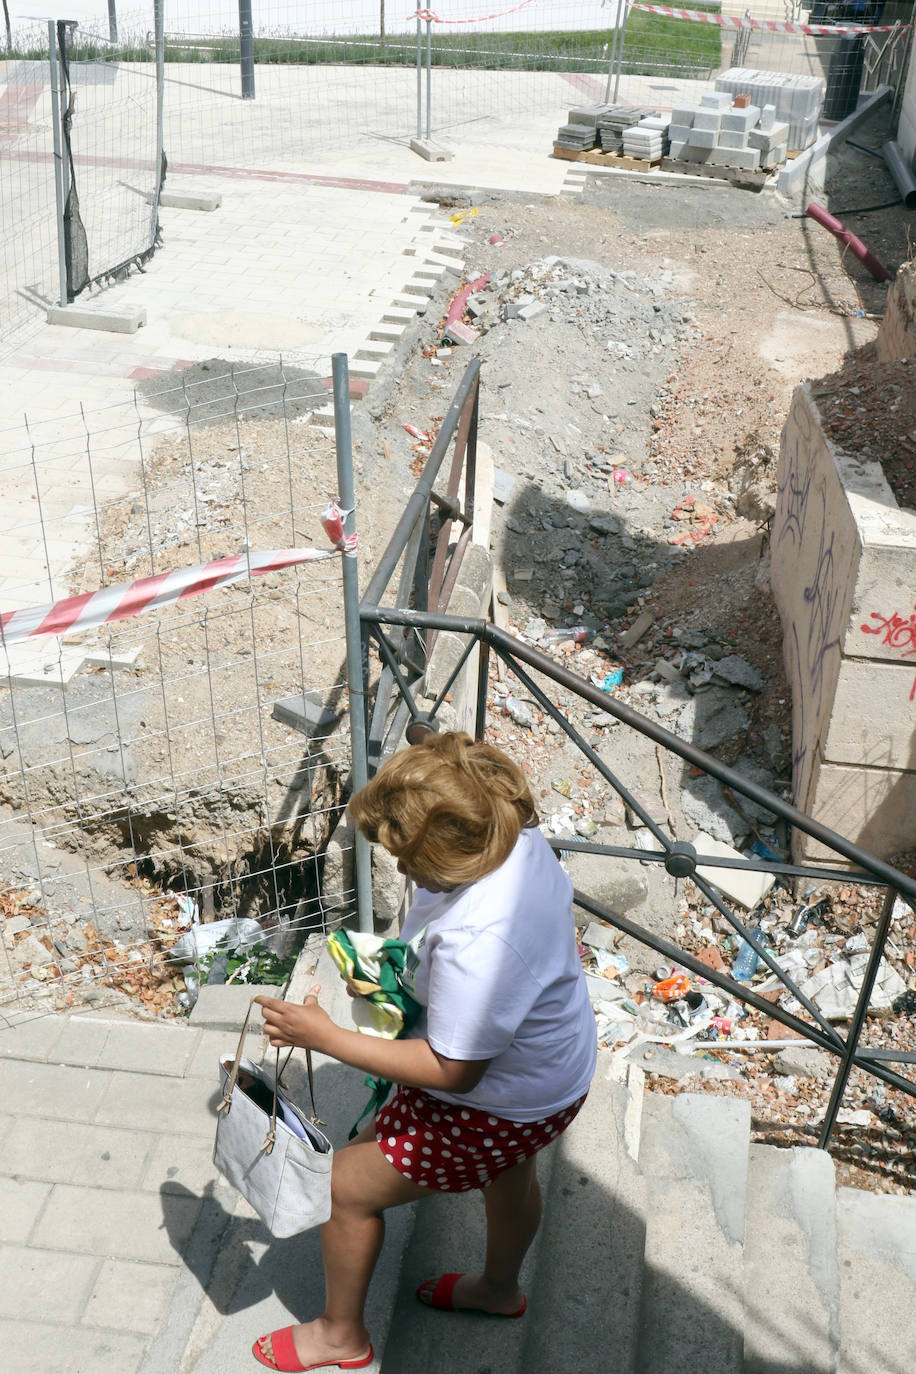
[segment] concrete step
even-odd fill
[[[744,1374],[775,1374],[789,1367],[811,1374],[834,1374],[838,1340],[839,1272],[837,1258],[836,1198],[834,1162],[826,1152],[808,1148],[781,1149],[752,1143],[749,1153],[748,1191],[744,1251]]]
[[[556,1143],[534,1279],[529,1291],[529,1309],[521,1369],[550,1371],[566,1369],[581,1374],[633,1374],[637,1347],[643,1253],[645,1246],[644,1182],[626,1141],[638,1141],[638,1121],[627,1121],[641,1097],[606,1076],[602,1059],[581,1114]]]
[[[687,1093],[673,1098],[648,1093],[644,1101],[639,1163],[646,1182],[646,1237],[637,1374],[741,1374],[743,1353],[742,1278],[750,1115],[747,1101]]]
[[[837,1193],[837,1227],[840,1285],[840,1348],[835,1374],[907,1374],[912,1369],[916,1339],[916,1197],[874,1194],[842,1187]]]
[[[519,1320],[505,1320],[472,1313],[448,1313],[431,1309],[418,1302],[415,1291],[422,1282],[445,1272],[480,1271],[484,1258],[486,1230],[483,1197],[478,1191],[467,1194],[435,1194],[417,1204],[413,1233],[405,1249],[398,1294],[381,1366],[382,1374],[428,1374],[437,1370],[476,1374],[491,1371],[501,1374],[521,1374],[528,1316]],[[550,1176],[556,1161],[556,1144],[539,1155],[537,1172],[545,1194],[551,1190]],[[542,1227],[527,1258],[521,1281],[526,1288],[545,1242]]]

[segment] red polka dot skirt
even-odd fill
[[[586,1095],[553,1115],[534,1122],[516,1122],[471,1108],[445,1102],[417,1089],[401,1086],[376,1118],[376,1139],[386,1159],[405,1177],[422,1186],[441,1192],[458,1192],[487,1187],[502,1172],[526,1160],[561,1134],[582,1108]]]

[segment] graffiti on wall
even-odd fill
[[[797,785],[828,703],[827,669],[839,655],[841,641],[839,619],[842,612],[842,587],[836,552],[836,531],[828,526],[826,492],[823,484],[814,485],[815,461],[823,444],[807,405],[797,397],[784,436],[782,479],[778,487],[775,548],[791,573],[800,562],[807,568],[813,563],[813,574],[805,583],[800,602],[793,596],[795,610],[786,633],[787,662],[793,693],[794,716],[793,761]],[[808,552],[817,548],[814,560]]]
[[[883,616],[880,612],[872,611],[870,617],[874,624],[862,624],[859,629],[866,634],[881,636],[880,643],[889,648],[901,650],[903,659],[916,655],[916,606],[913,612],[907,619],[895,613]]]

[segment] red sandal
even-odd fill
[[[355,1359],[336,1361],[322,1361],[305,1366],[300,1361],[296,1352],[292,1335],[293,1327],[289,1326],[270,1333],[273,1355],[269,1358],[260,1348],[260,1343],[265,1337],[259,1337],[252,1346],[252,1354],[264,1366],[281,1374],[300,1374],[304,1371],[329,1368],[338,1368],[344,1370],[365,1368],[373,1362],[374,1354],[371,1345],[367,1356]]]
[[[416,1293],[417,1298],[426,1305],[440,1310],[478,1313],[482,1315],[509,1318],[521,1318],[527,1310],[527,1298],[523,1296],[520,1306],[515,1311],[508,1313],[491,1313],[479,1308],[458,1308],[454,1306],[452,1299],[453,1292],[458,1280],[465,1275],[458,1273],[442,1274],[437,1280],[429,1279],[420,1285]]]

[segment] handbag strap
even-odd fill
[[[251,999],[248,1007],[224,1094],[217,1108],[217,1112],[228,1113],[231,1107],[232,1094],[236,1085],[254,999]],[[269,1155],[272,1151],[276,1137],[276,1125],[278,1109],[278,1091],[281,1077],[289,1062],[293,1051],[291,1046],[281,1070],[279,1063],[279,1046],[276,1050],[271,1119],[270,1129],[262,1147]],[[306,1049],[307,1070],[312,1110],[311,1122],[318,1125],[324,1124],[318,1116],[315,1104],[313,1069],[310,1049]]]

